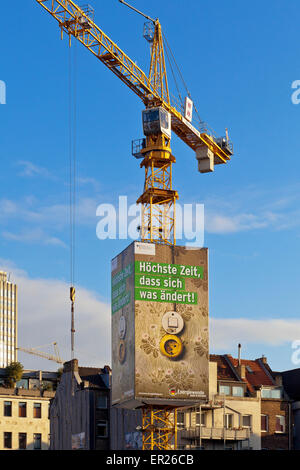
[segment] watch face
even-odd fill
[[[172,311],[165,313],[162,318],[162,325],[165,331],[170,334],[180,334],[184,327],[184,322],[182,317],[179,313]]]
[[[160,349],[162,353],[166,356],[170,358],[176,358],[181,354],[183,347],[182,343],[179,337],[178,337],[174,335],[165,335],[162,339],[160,343]]]
[[[124,341],[120,341],[119,345],[119,349],[118,353],[119,361],[121,364],[124,363],[126,356],[126,346]]]
[[[124,339],[126,335],[126,320],[124,316],[121,316],[119,322],[119,337],[120,339]]]

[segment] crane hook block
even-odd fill
[[[73,304],[75,301],[75,289],[74,287],[70,287],[70,299]]]

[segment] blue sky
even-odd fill
[[[210,303],[212,352],[237,354],[237,344],[242,341],[244,357],[254,358],[266,354],[273,369],[291,369],[292,342],[300,338],[299,307],[299,252],[300,236],[299,127],[300,107],[291,103],[292,82],[300,78],[299,2],[295,0],[255,0],[250,3],[233,0],[212,2],[171,0],[132,1],[133,5],[154,17],[158,17],[202,118],[221,136],[227,126],[236,152],[230,164],[217,167],[213,174],[199,175],[194,153],[174,135],[172,149],[177,161],[174,171],[174,186],[179,192],[181,203],[204,203],[206,216],[205,244],[210,250]],[[68,295],[69,275],[68,177],[69,165],[69,51],[67,39],[61,42],[58,24],[33,0],[23,0],[15,10],[9,3],[2,5],[2,16],[13,21],[5,21],[2,26],[0,77],[7,85],[7,105],[0,105],[1,140],[0,205],[0,252],[1,266],[10,270],[23,286],[19,312],[19,342],[24,346],[36,346],[57,340],[64,354],[68,357],[69,313]],[[78,197],[76,236],[76,282],[86,302],[77,313],[78,343],[83,351],[82,361],[92,361],[92,355],[101,362],[109,361],[108,347],[100,349],[101,340],[111,334],[103,329],[109,328],[110,260],[131,241],[99,241],[96,236],[96,207],[102,203],[117,204],[119,195],[127,195],[132,204],[140,194],[143,186],[143,172],[131,154],[131,140],[142,137],[141,120],[142,102],[94,57],[79,44],[71,50],[76,56],[76,70]],[[95,22],[147,73],[149,64],[149,48],[142,36],[143,19],[113,0],[105,2],[89,0],[95,11]],[[52,286],[59,286],[62,297],[66,285],[66,301],[51,306]],[[47,307],[28,297],[29,290],[36,296],[47,293]],[[91,345],[85,323],[87,311],[95,332]],[[30,315],[34,308],[39,319],[33,335]],[[32,357],[24,356],[25,366],[35,367]]]

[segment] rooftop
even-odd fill
[[[235,358],[230,355],[210,355],[210,360],[213,362],[217,362],[217,374],[218,380],[224,380],[242,382],[247,383],[247,388],[250,394],[255,394],[255,390],[263,386],[276,386],[272,371],[267,362],[265,357],[253,360],[239,359]],[[239,366],[244,367],[244,377],[243,375]]]

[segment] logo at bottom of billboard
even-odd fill
[[[135,256],[135,393],[136,399],[161,400],[179,400],[198,401],[205,400],[208,395],[208,288],[207,249],[187,250],[183,247],[175,247],[174,252],[168,246],[157,246],[155,259],[150,261],[140,256]]]

